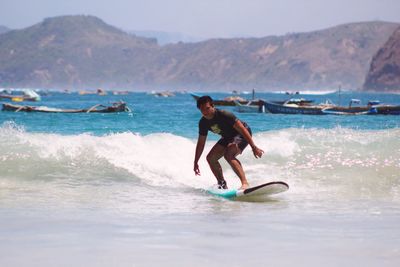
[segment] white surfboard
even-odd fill
[[[206,191],[211,194],[229,199],[243,199],[241,200],[250,199],[256,197],[265,197],[271,195],[277,194],[288,190],[290,186],[286,183],[281,181],[273,181],[275,182],[270,182],[262,184],[242,190],[238,189],[219,189],[215,188],[209,189]]]

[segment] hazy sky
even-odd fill
[[[183,33],[197,37],[225,37],[282,35],[289,32],[302,32],[316,30],[351,22],[378,20],[396,22],[400,22],[400,0],[59,0],[0,0],[0,24],[14,29],[27,27],[39,22],[45,18],[63,15],[75,15],[80,14],[97,16],[107,23],[125,30],[151,30]]]

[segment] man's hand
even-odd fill
[[[201,175],[200,172],[199,168],[198,163],[194,163],[194,169],[193,169],[195,173],[195,175]]]
[[[263,153],[265,152],[263,150],[258,148],[257,146],[253,146],[252,149],[253,153],[256,159],[257,158],[261,158]]]

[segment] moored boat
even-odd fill
[[[322,110],[323,114],[338,115],[400,115],[400,106],[384,104],[380,104],[380,102],[375,100],[376,101],[369,101],[366,106],[352,106],[353,103],[359,104],[362,102],[357,99],[352,99],[350,102],[348,107],[337,106],[327,107]]]
[[[378,101],[369,101],[367,105],[363,106],[359,105],[361,101],[357,99],[351,99],[348,106],[338,106],[333,104],[329,101],[316,105],[313,104],[309,101],[304,101],[301,99],[289,99],[283,103],[280,101],[273,102],[271,101],[266,101],[265,104],[266,110],[271,113],[278,114],[295,114],[318,115],[400,115],[400,106],[392,105],[382,104]],[[354,104],[359,104],[355,106]]]
[[[125,102],[117,102],[110,106],[104,106],[100,104],[93,106],[88,109],[65,109],[55,108],[44,106],[39,106],[17,105],[7,103],[3,103],[2,111],[25,112],[31,112],[54,113],[105,113],[126,112],[130,112],[130,110],[127,106]]]
[[[23,95],[5,94],[0,94],[0,99],[10,99],[10,100],[15,102],[30,101],[39,101],[41,100],[41,96],[34,91],[30,89],[27,89],[23,90]]]
[[[265,101],[265,107],[268,112],[275,114],[295,114],[316,115],[324,115],[322,109],[327,105],[312,105],[313,100],[297,99],[290,99],[286,101]]]
[[[389,115],[400,115],[400,105],[377,105],[379,106],[372,107],[371,110],[371,114],[374,112],[376,112],[376,114]]]
[[[237,101],[234,101],[235,105],[235,111],[242,113],[263,113],[265,112],[265,108],[264,101],[260,100],[257,101],[259,101],[259,105],[255,105],[251,104],[252,102],[253,101],[249,101],[245,104],[242,104]]]
[[[247,100],[241,97],[237,96],[230,96],[223,99],[213,99],[213,102],[215,106],[236,106],[235,102],[239,103],[242,105],[247,105],[250,101],[250,104],[248,105],[255,106],[259,106],[264,104],[264,101],[260,99],[254,100]],[[202,96],[196,94],[190,93],[190,95],[196,100]]]

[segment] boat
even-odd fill
[[[312,100],[307,100],[302,98],[296,99],[291,98],[285,101],[265,101],[265,109],[269,112],[275,114],[295,114],[318,115],[324,115],[322,109],[331,105],[329,104],[324,104],[314,105]]]
[[[216,106],[236,106],[235,101],[241,104],[242,105],[247,105],[249,101],[252,102],[248,105],[255,106],[259,106],[264,104],[264,101],[260,99],[254,100],[247,100],[241,97],[237,96],[230,96],[220,100],[214,100],[213,98],[213,104]],[[189,94],[196,100],[202,96],[192,93]]]
[[[107,92],[103,89],[99,88],[94,91],[95,90],[82,90],[77,93],[80,95],[98,95],[103,96],[107,95]]]
[[[160,92],[154,92],[153,95],[157,97],[173,97],[176,95],[172,92],[168,91],[164,91]]]
[[[234,101],[235,105],[235,111],[242,113],[263,113],[265,112],[265,108],[264,101],[260,100],[259,101],[260,105],[254,105],[253,106],[252,101],[248,101],[246,104],[242,104],[237,101]]]
[[[400,115],[400,105],[394,105],[382,104],[377,100],[369,101],[366,106],[352,106],[352,104],[361,104],[361,101],[357,99],[351,99],[348,107],[339,106],[335,106],[323,108],[322,112],[325,114],[336,115]]]
[[[390,115],[400,115],[400,106],[398,105],[377,105],[379,106],[372,107],[370,111],[371,116],[373,114]]]
[[[276,104],[282,104],[289,105],[294,104],[302,106],[311,105],[315,101],[313,100],[301,98],[292,98],[282,101],[269,101]],[[330,100],[329,103],[331,103]]]
[[[128,95],[129,93],[130,92],[126,90],[124,91],[112,91],[112,94],[115,95]]]
[[[41,96],[34,91],[30,89],[27,89],[23,90],[23,95],[5,94],[0,94],[0,99],[10,99],[10,100],[15,102],[32,101],[39,101],[41,100]]]
[[[361,101],[358,99],[351,99],[348,106],[339,106],[335,105],[329,100],[324,103],[316,104],[318,105],[313,104],[311,100],[297,99],[289,99],[283,103],[280,101],[265,101],[266,111],[276,114],[295,114],[318,115],[400,115],[400,106],[383,104],[376,100],[374,101],[369,101],[366,106],[354,106],[354,104],[361,104]]]
[[[369,113],[370,107],[362,106],[353,106],[353,104],[361,104],[361,100],[357,99],[351,99],[349,103],[348,107],[342,106],[336,106],[326,107],[322,109],[323,114],[336,115],[365,115]]]
[[[125,112],[129,112],[131,111],[127,106],[125,102],[120,101],[112,104],[112,106],[104,106],[100,104],[95,105],[87,109],[65,109],[55,108],[44,106],[39,106],[17,105],[7,103],[3,103],[2,109],[3,111],[24,112],[31,112],[54,113],[106,113]]]

